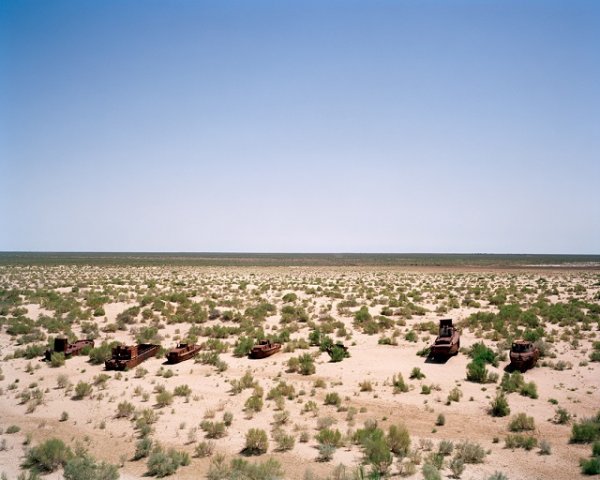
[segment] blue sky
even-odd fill
[[[591,1],[238,1],[3,1],[0,9],[0,250],[168,251],[600,253],[600,3]]]

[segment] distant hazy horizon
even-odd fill
[[[579,254],[600,253],[600,3],[591,1],[343,1],[231,1],[33,0],[25,2],[1,2],[0,12],[0,251],[83,252],[361,252]]]

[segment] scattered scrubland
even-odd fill
[[[570,479],[595,474],[600,470],[600,275],[595,270],[458,268],[318,267],[222,267],[166,265],[17,265],[0,265],[0,472],[5,478],[132,479],[147,476],[214,480],[231,478],[350,479],[359,478]],[[129,372],[104,371],[103,363],[116,343],[160,343],[163,352]],[[452,318],[462,329],[460,354],[438,363],[426,356],[441,318]],[[512,339],[523,338],[536,342],[542,355],[536,367],[524,373],[509,371],[507,355]],[[68,360],[56,353],[48,363],[40,359],[57,335],[94,339],[96,347]],[[201,353],[192,360],[173,365],[164,364],[164,352],[180,341],[202,344]],[[282,352],[260,361],[246,358],[255,341],[266,338],[283,344]],[[341,349],[327,348],[340,342],[348,348],[348,355]]]

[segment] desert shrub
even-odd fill
[[[226,427],[227,427],[231,426],[234,417],[233,413],[229,412],[224,412],[223,417],[223,422]]]
[[[338,393],[336,392],[329,392],[331,393],[327,393],[324,402],[325,405],[329,405],[338,406],[338,408],[341,404],[341,399]]]
[[[310,375],[315,373],[316,369],[313,357],[309,353],[305,353],[298,358],[299,362],[299,372],[303,375]]]
[[[525,435],[517,434],[510,434],[505,439],[505,447],[512,449],[518,448],[522,448],[528,451],[534,448],[537,444],[537,439],[533,437]]]
[[[180,385],[176,387],[175,386],[174,392],[173,392],[175,396],[179,396],[186,397],[190,396],[192,392],[191,388],[186,384],[184,385]]]
[[[393,392],[394,394],[404,392],[408,392],[408,385],[406,384],[402,375],[402,373],[398,373],[398,376],[394,375],[392,379]]]
[[[505,395],[501,390],[496,395],[496,397],[492,401],[490,407],[490,412],[491,416],[496,417],[502,417],[506,416],[510,414],[510,408],[507,399]]]
[[[89,359],[92,364],[102,364],[107,360],[111,358],[112,350],[113,346],[116,345],[116,342],[109,343],[105,342],[101,342],[103,343],[97,347],[91,349],[89,353]]]
[[[533,382],[528,382],[523,385],[520,390],[520,394],[524,396],[526,396],[533,399],[537,399],[538,398],[537,387],[535,383]]]
[[[523,376],[520,372],[516,371],[512,373],[504,373],[500,386],[501,386],[502,390],[508,393],[519,391],[525,384]]]
[[[483,342],[473,344],[468,352],[469,357],[470,357],[475,361],[480,361],[486,364],[497,366],[497,360],[495,352],[490,348],[486,346]]]
[[[488,379],[488,371],[484,362],[479,360],[474,360],[467,364],[467,373],[466,377],[468,381],[479,383],[486,383]]]
[[[254,345],[254,339],[250,337],[240,336],[237,341],[234,348],[233,353],[234,357],[243,357],[248,355]]]
[[[62,389],[66,388],[69,384],[68,376],[64,374],[60,374],[57,378],[57,388]]]
[[[600,457],[595,457],[585,460],[581,460],[580,465],[582,474],[589,475],[596,475],[600,474]]]
[[[345,358],[349,356],[348,352],[343,348],[337,345],[333,345],[328,351],[328,353],[332,362],[339,362],[343,360]]]
[[[290,373],[295,373],[299,371],[300,367],[300,362],[298,357],[291,357],[288,359],[287,366],[287,371]]]
[[[445,425],[445,418],[444,414],[440,413],[437,418],[435,424],[437,426],[441,426]]]
[[[410,449],[411,441],[410,435],[405,425],[391,425],[389,428],[386,440],[389,447],[390,451],[396,455],[403,457],[407,455]]]
[[[454,401],[455,402],[459,402],[461,398],[463,395],[462,391],[457,387],[454,387],[449,393],[447,399],[447,403],[449,404]]]
[[[60,422],[64,422],[68,420],[69,416],[67,412],[65,411],[63,411],[59,419]]]
[[[156,394],[156,405],[160,408],[167,406],[172,404],[174,396],[172,392],[170,392],[167,390],[163,390]]]
[[[508,478],[504,473],[496,471],[492,475],[487,478],[487,480],[508,480]]]
[[[151,476],[155,476],[160,478],[174,474],[180,466],[184,466],[190,463],[189,455],[185,452],[181,452],[174,449],[170,449],[166,452],[161,446],[155,446],[148,458],[147,465],[147,475]]]
[[[439,469],[434,466],[434,465],[427,463],[425,463],[422,468],[423,479],[426,480],[441,480],[442,478]]]
[[[534,430],[535,426],[533,417],[528,416],[524,413],[519,413],[511,419],[508,427],[511,432],[516,432],[529,431]]]
[[[373,389],[371,381],[367,380],[365,380],[359,383],[359,388],[361,392],[371,392]]]
[[[592,456],[595,456],[600,457],[600,441],[595,441],[592,446]]]
[[[414,367],[411,372],[409,378],[411,379],[415,379],[419,380],[423,378],[425,378],[425,374],[423,373],[419,367]]]
[[[372,468],[375,473],[381,475],[381,476],[386,475],[393,461],[393,457],[382,430],[376,429],[370,436],[363,441],[365,460]]]
[[[57,368],[64,365],[65,363],[65,356],[63,352],[53,352],[51,355],[50,361],[51,367],[56,368]]]
[[[600,410],[595,417],[585,418],[573,425],[570,441],[572,443],[590,443],[600,439]]]
[[[452,441],[447,440],[443,440],[439,443],[438,448],[438,453],[442,455],[443,456],[447,456],[451,455],[453,450],[454,450],[454,445]]]
[[[551,444],[546,440],[541,440],[539,444],[539,454],[542,455],[550,455],[551,453]]]
[[[268,449],[268,439],[267,434],[263,429],[252,428],[247,431],[245,438],[245,444],[244,453],[251,455],[258,455],[266,453]]]
[[[453,458],[449,465],[450,470],[452,473],[452,478],[459,479],[464,471],[465,469],[465,465],[464,461],[460,458],[458,457],[454,457],[456,458]]]
[[[136,444],[133,460],[139,460],[148,457],[152,449],[153,443],[152,439],[148,437],[143,437],[145,438],[140,439]]]
[[[246,401],[244,405],[244,410],[249,413],[253,413],[260,412],[263,407],[263,401],[261,397],[253,393]]]
[[[103,462],[98,462],[88,454],[84,453],[76,456],[68,460],[65,465],[63,475],[65,480],[119,480],[118,466]]]
[[[35,447],[31,448],[26,454],[24,466],[38,472],[52,472],[65,465],[67,461],[73,457],[73,453],[69,447],[65,445],[63,441],[55,438],[51,438]]]
[[[8,427],[7,428],[5,433],[10,434],[18,433],[21,429],[19,426],[15,425],[11,425]]]
[[[226,434],[226,427],[224,422],[216,422],[205,420],[200,423],[202,429],[205,433],[207,438],[214,439],[223,438]]]
[[[267,395],[267,399],[276,399],[279,397],[285,397],[291,400],[291,399],[295,398],[296,394],[294,386],[281,381],[277,385],[270,390]]]
[[[460,459],[467,464],[471,464],[482,463],[485,457],[486,453],[484,449],[478,443],[468,441],[464,441],[456,445],[455,450],[455,457]]]
[[[564,424],[568,423],[571,419],[571,416],[569,412],[565,409],[561,407],[560,407],[556,409],[555,415],[553,421],[557,424]]]
[[[293,449],[295,444],[295,439],[293,435],[287,434],[283,432],[279,432],[273,437],[277,445],[276,450],[279,451],[288,451]]]
[[[75,389],[75,393],[74,398],[78,400],[82,399],[90,395],[92,391],[92,387],[93,386],[88,383],[83,381],[79,381],[76,386]]]
[[[329,445],[337,448],[337,447],[341,446],[342,436],[341,432],[339,430],[335,429],[324,428],[318,432],[315,438],[319,444],[325,445]]]
[[[201,458],[207,457],[211,456],[214,452],[215,446],[214,442],[210,441],[201,441],[195,448],[195,456]]]
[[[296,301],[297,299],[298,298],[296,294],[292,292],[286,294],[282,297],[282,301],[285,303],[291,303]]]
[[[279,462],[271,458],[263,462],[251,463],[241,458],[232,459],[229,465],[226,464],[224,455],[215,455],[206,476],[207,480],[225,480],[233,479],[256,480],[278,480],[284,477],[284,473]]]
[[[118,403],[116,415],[117,418],[127,418],[131,416],[135,410],[135,408],[133,404],[129,402],[125,401]]]

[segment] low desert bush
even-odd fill
[[[247,431],[245,438],[245,444],[244,453],[248,455],[258,455],[266,453],[268,449],[268,439],[267,434],[263,429],[252,428]]]
[[[520,413],[512,418],[508,426],[510,432],[516,432],[529,431],[534,430],[535,426],[533,417],[528,416],[524,413]]]

